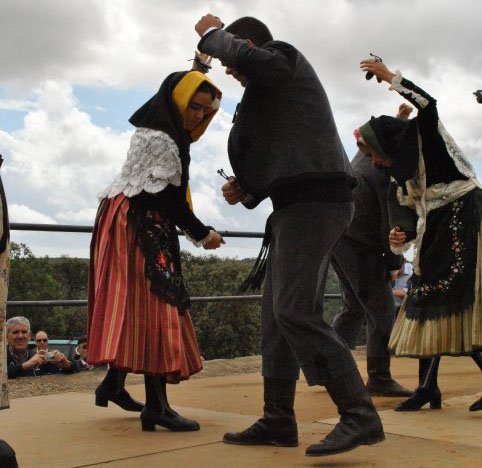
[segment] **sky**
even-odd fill
[[[93,225],[98,203],[96,194],[108,185],[121,169],[133,130],[128,120],[132,113],[155,93],[164,77],[173,71],[188,69],[199,39],[193,27],[202,15],[212,12],[227,24],[242,16],[255,16],[267,24],[275,38],[291,43],[301,51],[313,65],[329,97],[339,132],[349,158],[356,153],[353,130],[373,115],[394,114],[402,100],[397,93],[388,91],[388,84],[365,80],[358,63],[371,52],[381,56],[390,69],[397,69],[437,99],[441,120],[473,164],[480,180],[482,176],[482,105],[476,103],[473,91],[482,88],[482,36],[480,22],[482,7],[480,0],[299,0],[254,1],[140,0],[1,0],[0,6],[0,152],[5,160],[1,170],[8,201],[11,222]],[[243,92],[238,83],[226,75],[220,63],[214,60],[210,76],[223,91],[221,108],[205,135],[191,147],[191,186],[196,214],[201,220],[219,230],[262,231],[272,206],[267,201],[254,210],[226,205],[219,191],[223,181],[215,172],[219,167],[231,174],[226,147],[233,111]],[[12,241],[28,243],[35,255],[88,257],[89,234],[33,233],[12,231]],[[257,256],[261,240],[229,239],[217,255],[242,258]],[[208,252],[190,246],[183,239],[180,246],[200,255]]]

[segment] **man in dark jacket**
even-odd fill
[[[391,284],[390,271],[399,270],[404,256],[392,254],[387,237],[390,231],[387,204],[387,196],[390,180],[386,174],[372,166],[371,160],[359,151],[352,162],[352,167],[357,179],[357,185],[354,190],[355,206],[355,214],[348,230],[341,238],[337,245],[333,256],[332,263],[339,279],[342,296],[342,306],[333,323],[334,329],[347,343],[351,349],[355,348],[360,330],[365,320],[367,325],[367,363],[368,377],[367,388],[371,395],[396,396],[410,396],[412,392],[402,387],[391,377],[388,344],[395,316],[395,307]]]
[[[41,350],[29,349],[28,345],[31,335],[30,324],[27,318],[18,316],[10,318],[6,323],[7,349],[7,366],[9,379],[20,377],[37,376],[49,374],[66,373],[73,373],[78,371],[77,365],[67,359],[68,358],[57,350],[51,353]]]
[[[231,204],[241,202],[248,208],[253,208],[266,198],[271,198],[274,210],[269,218],[262,250],[250,279],[252,286],[258,286],[266,266],[262,312],[262,343],[264,390],[264,416],[252,426],[240,433],[227,433],[223,442],[243,445],[274,444],[280,446],[296,446],[298,442],[296,422],[293,409],[296,383],[301,366],[309,385],[324,385],[338,407],[342,419],[324,441],[307,448],[308,456],[327,455],[349,450],[359,445],[376,443],[384,439],[382,425],[361,378],[349,349],[323,318],[323,298],[328,266],[336,242],[347,228],[353,213],[353,201],[351,190],[355,182],[337,131],[327,96],[313,68],[302,54],[290,44],[274,41],[267,27],[255,18],[241,18],[223,30],[220,19],[208,14],[197,23],[196,30],[202,38],[197,47],[200,51],[221,60],[227,71],[245,87],[243,98],[238,106],[228,145],[230,161],[236,177],[223,186],[224,198]]]

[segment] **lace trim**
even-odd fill
[[[462,151],[458,146],[453,138],[448,132],[445,128],[441,121],[439,119],[438,124],[438,130],[443,139],[448,152],[458,170],[465,176],[469,178],[475,178],[476,176],[473,168],[471,164],[465,157]]]
[[[426,98],[414,91],[405,87],[401,83],[403,77],[400,71],[396,69],[396,76],[392,80],[391,85],[389,88],[390,90],[394,90],[402,94],[411,95],[420,105],[423,108],[427,106],[429,102]]]
[[[215,232],[214,230],[210,230],[208,235],[202,239],[198,241],[194,240],[185,230],[185,237],[188,241],[192,242],[195,247],[199,247],[203,246],[213,238]]]
[[[99,199],[112,198],[123,192],[129,198],[143,191],[150,193],[160,192],[170,184],[177,186],[181,185],[182,168],[177,145],[164,131],[143,128],[137,128],[132,137],[128,153],[121,172],[109,186],[97,195]]]

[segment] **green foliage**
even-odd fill
[[[261,341],[260,330],[260,301],[230,301],[228,302],[194,302],[190,310],[196,330],[200,349],[206,359],[229,358],[248,355],[259,354]],[[63,256],[61,258],[35,257],[27,245],[11,243],[11,269],[9,295],[10,300],[87,299],[88,260]],[[224,259],[214,256],[195,256],[186,252],[182,252],[183,273],[187,287],[192,297],[240,295],[238,288],[250,272],[254,259]],[[51,336],[66,337],[74,337],[86,333],[87,311],[85,307],[23,307],[8,309],[7,316],[24,315],[31,321],[33,331],[46,330]],[[340,307],[340,300],[325,300],[325,317],[330,323]],[[330,269],[326,285],[326,293],[339,294],[338,281],[334,272]]]
[[[27,245],[11,242],[11,265],[9,291],[9,300],[31,300],[86,299],[88,261],[84,259],[73,259],[66,257],[58,259],[51,259],[47,256],[38,258],[34,256]],[[55,307],[28,307],[8,308],[7,317],[19,315],[25,316],[30,320],[33,332],[40,330],[45,330],[52,336],[76,336],[85,333],[86,327],[87,315],[85,307],[71,307],[67,308]]]
[[[258,301],[236,302],[194,303],[191,309],[191,315],[194,323],[201,352],[206,359],[229,358],[247,355],[260,354],[260,305]],[[213,256],[196,257],[183,251],[182,256],[184,277],[191,296],[212,296],[239,295],[238,288],[250,271],[252,263],[231,259],[223,259]]]

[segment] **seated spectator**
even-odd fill
[[[408,289],[408,283],[413,273],[413,268],[411,263],[404,258],[403,262],[394,279],[393,290],[393,294],[395,302],[396,311],[397,315]]]
[[[6,321],[7,343],[7,360],[8,378],[11,379],[19,377],[45,375],[45,374],[68,373],[77,372],[77,367],[62,354],[57,351],[49,355],[48,351],[33,349],[29,349],[28,344],[31,337],[30,322],[24,317],[13,317]],[[41,345],[45,339],[48,345],[48,336],[46,339],[41,334],[39,338]]]
[[[56,349],[52,350],[49,350],[49,341],[47,333],[44,331],[38,331],[35,336],[35,338],[37,353],[46,356],[49,366],[56,366],[52,369],[45,373],[53,374],[51,373],[57,373],[61,370],[68,370],[73,366],[72,372],[78,371],[77,363],[75,363],[67,358],[63,353]],[[47,370],[47,366],[45,369]]]
[[[75,351],[74,361],[76,361],[79,371],[86,370],[93,370],[94,366],[88,364],[86,360],[87,358],[87,337],[88,336],[84,335],[78,338],[78,345]]]

